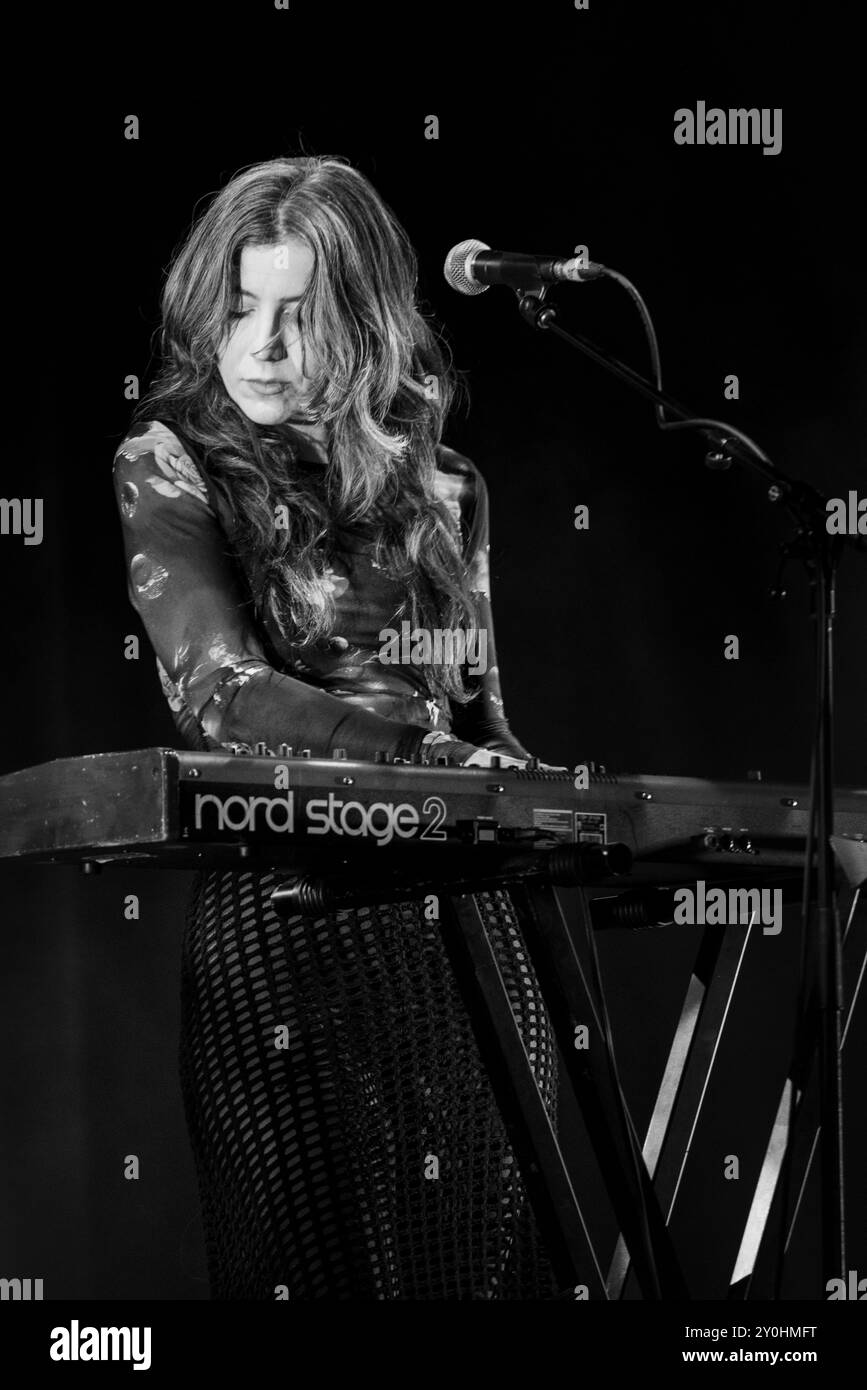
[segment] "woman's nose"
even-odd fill
[[[275,327],[272,321],[266,327],[262,329],[260,338],[261,346],[253,349],[252,355],[264,361],[279,361],[285,359],[288,354],[283,340],[282,325],[278,323]]]

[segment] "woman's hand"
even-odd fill
[[[451,752],[459,757],[470,747],[471,752],[458,764],[463,767],[489,768],[493,766],[493,758],[499,759],[496,767],[526,769],[528,760],[481,747],[473,747],[455,739],[453,735],[432,731],[422,740],[422,746],[426,751],[426,761],[430,764],[438,753],[447,755]],[[568,767],[538,763],[539,770],[570,772]]]
[[[526,760],[513,757],[509,755],[499,754],[494,750],[484,749],[478,749],[461,766],[492,767],[492,758],[496,757],[500,760],[497,765],[501,768],[508,767],[526,768],[527,764]],[[540,762],[537,767],[543,771],[555,771],[570,772],[569,767],[553,765]]]
[[[479,748],[466,760],[462,763],[462,767],[491,767],[493,758],[498,758],[498,767],[515,767],[522,769],[526,767],[526,760],[515,758],[508,755],[498,754],[493,750]]]

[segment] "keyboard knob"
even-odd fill
[[[334,760],[346,760],[347,756],[347,750],[344,748],[335,748],[332,755]]]
[[[311,750],[308,748],[300,750],[299,756],[304,759],[311,759]]]
[[[293,756],[293,747],[284,742],[279,745],[278,752],[280,757],[288,758]]]
[[[388,753],[383,750],[376,750],[374,757],[374,762],[377,764],[387,764],[389,760]]]
[[[268,752],[266,741],[257,741],[255,745],[255,752],[257,756],[266,756]]]
[[[534,756],[527,760],[526,768],[530,770],[538,770],[540,766],[540,758]]]
[[[497,769],[502,766],[502,761],[500,755],[492,755],[489,767]]]

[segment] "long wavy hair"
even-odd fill
[[[172,420],[187,439],[200,447],[207,472],[228,502],[233,519],[230,540],[250,580],[257,614],[272,617],[282,634],[298,647],[318,642],[331,631],[336,613],[327,575],[339,536],[360,527],[374,541],[376,562],[402,586],[403,601],[393,616],[427,629],[475,628],[478,616],[461,553],[461,538],[448,510],[434,499],[435,452],[449,408],[461,384],[416,300],[417,261],[405,231],[366,178],[342,158],[308,156],[262,162],[239,173],[217,194],[175,255],[163,290],[159,374],[135,411],[135,418]],[[217,366],[238,294],[242,249],[278,245],[297,238],[314,252],[314,268],[300,307],[300,327],[316,356],[309,397],[310,415],[328,426],[329,460],[317,486],[315,469],[295,469],[297,438],[288,426],[259,426],[247,418],[226,392]],[[463,702],[471,697],[457,664],[428,667],[430,688]]]

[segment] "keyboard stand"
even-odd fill
[[[643,1154],[664,1214],[666,1225],[670,1223],[694,1134],[697,1127],[753,925],[735,924],[725,927],[705,926],[643,1146]],[[635,1277],[631,1269],[629,1251],[621,1235],[607,1275],[608,1297],[616,1300],[634,1293]]]
[[[609,1299],[606,1276],[578,1199],[578,1179],[562,1149],[533,1072],[476,894],[497,889],[507,890],[514,905],[551,1022],[564,1074],[573,1091],[614,1210],[629,1243],[638,1282],[644,1299],[687,1299],[687,1292],[615,1073],[613,1060],[596,1003],[575,950],[555,887],[545,873],[517,875],[506,865],[476,882],[469,882],[465,873],[420,884],[407,875],[385,887],[384,876],[375,884],[340,875],[288,882],[271,895],[276,910],[285,915],[302,903],[328,900],[332,907],[350,907],[367,901],[411,899],[436,893],[444,944],[543,1238],[564,1297]],[[589,928],[589,906],[579,886],[578,896],[585,928]],[[586,1026],[588,1047],[576,1047],[576,1024]]]
[[[780,1099],[731,1279],[728,1296],[731,1300],[775,1299],[781,1282],[784,1263],[817,1152],[820,1134],[817,1065],[819,1038],[816,1010],[811,1009],[796,1047]],[[843,969],[845,997],[848,1003],[843,1020],[841,1047],[842,1053],[867,965],[867,888],[858,886],[843,895]],[[827,1296],[823,1289],[818,1296]]]

